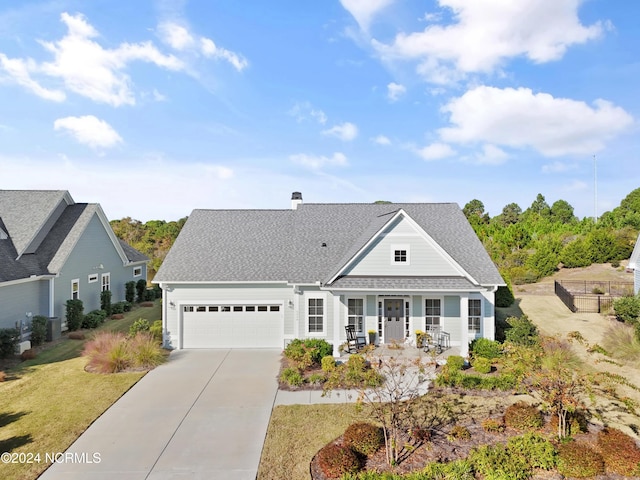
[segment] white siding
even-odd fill
[[[399,219],[396,223],[390,226],[381,238],[368,247],[344,274],[353,275],[401,276],[408,275],[454,276],[461,274],[448,259],[443,256],[436,246],[419,234],[407,220]],[[409,254],[409,261],[405,264],[392,262],[392,247],[399,246],[408,246]]]

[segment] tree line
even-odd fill
[[[514,284],[531,283],[551,274],[561,266],[568,268],[582,267],[597,263],[611,262],[615,267],[621,261],[629,258],[640,230],[640,187],[629,193],[616,208],[603,214],[596,222],[594,218],[586,217],[580,220],[574,215],[574,209],[567,201],[560,199],[549,205],[542,194],[538,194],[529,207],[524,210],[516,203],[506,204],[499,215],[490,218],[481,200],[473,199],[462,208],[464,213],[504,278]],[[154,276],[186,221],[187,217],[174,221],[153,220],[145,223],[128,217],[110,222],[116,235],[150,258],[149,269],[149,280]]]

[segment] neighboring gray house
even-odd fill
[[[628,264],[628,268],[633,270],[634,276],[634,293],[637,294],[640,292],[640,234],[637,240],[633,251]]]
[[[148,258],[118,239],[115,235],[99,204],[76,203],[67,191],[16,191],[0,190],[0,329],[30,323],[30,318],[35,315],[61,318],[64,329],[66,300],[77,298],[83,301],[85,312],[100,308],[100,291],[108,289],[112,291],[112,303],[125,299],[125,283],[132,280],[146,279],[146,266]]]
[[[460,346],[463,355],[467,354],[469,341],[480,336],[493,339],[495,334],[494,306],[496,289],[505,283],[457,204],[303,204],[300,192],[294,192],[291,210],[193,210],[154,280],[163,289],[163,323],[165,345],[175,348],[283,347],[294,338],[322,338],[334,344],[334,355],[345,340],[345,325],[352,323],[363,336],[370,330],[376,331],[379,342],[403,341],[417,330],[438,330],[449,333],[451,345]]]

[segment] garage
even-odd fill
[[[275,305],[252,303],[240,305],[186,305],[182,307],[182,323],[181,328],[182,348],[283,348],[283,309],[281,304]]]

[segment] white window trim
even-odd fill
[[[468,334],[474,338],[478,336],[482,336],[483,327],[484,311],[484,303],[483,298],[469,297],[468,301],[467,310],[467,326]],[[477,331],[469,329],[469,323],[471,318],[472,318],[469,314],[469,312],[471,301],[479,301],[480,303],[479,328],[479,330]]]
[[[411,261],[410,248],[410,244],[392,244],[390,247],[390,261],[391,265],[410,265]],[[406,250],[406,262],[395,261],[395,250]]]
[[[425,330],[427,330],[427,323],[426,316],[427,318],[426,303],[427,300],[440,300],[440,311],[439,320],[440,318],[439,325],[442,331],[445,315],[444,317],[444,296],[423,296],[422,299],[423,314]]]
[[[89,274],[88,277],[88,283],[94,283],[98,282],[99,276],[98,274]]]
[[[102,274],[101,275],[101,291],[110,290],[111,290],[111,283],[110,272],[106,272]],[[104,281],[105,277],[107,280],[108,284],[108,288],[106,289],[103,287],[105,286]]]
[[[327,312],[328,306],[327,295],[320,294],[316,293],[305,295],[305,315],[304,319],[305,325],[305,331],[307,336],[312,337],[316,336],[320,337],[324,337],[327,332]],[[309,299],[319,299],[323,300],[323,307],[322,324],[323,330],[320,332],[315,331],[310,333],[309,328]]]
[[[74,284],[77,284],[77,295],[76,299],[79,299],[80,297],[80,280],[78,279],[72,279],[71,282],[71,299],[74,299]]]
[[[362,331],[358,331],[356,327],[356,333],[362,334],[366,334],[366,321],[367,317],[366,312],[366,297],[362,296],[348,296],[346,299],[346,311],[345,326],[349,324],[349,317],[351,316],[349,313],[349,300],[362,300]]]
[[[136,266],[138,267],[133,267],[133,276],[134,278],[142,276],[142,267],[140,266]],[[138,271],[138,273],[135,272]]]

